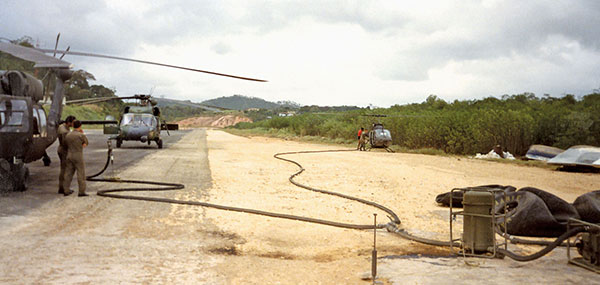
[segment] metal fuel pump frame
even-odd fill
[[[503,246],[506,251],[508,247],[508,240],[506,215],[508,208],[507,203],[504,203],[504,214],[496,214],[496,194],[500,192],[503,196],[503,201],[506,201],[507,197],[505,191],[501,189],[493,189],[477,187],[470,187],[468,188],[455,188],[450,191],[450,205],[449,209],[450,213],[449,217],[450,237],[450,249],[453,254],[465,256],[488,258],[501,258],[497,251],[498,247]],[[493,234],[493,246],[491,252],[483,253],[476,253],[472,247],[469,253],[466,249],[462,235],[459,239],[453,239],[453,222],[458,215],[462,215],[464,224],[464,219],[477,217],[484,218],[491,218],[490,229]],[[455,191],[462,191],[464,195],[468,191],[491,192],[491,210],[489,215],[469,213],[465,213],[465,210],[453,212],[453,199]],[[504,242],[500,243],[497,242],[496,237],[495,230],[499,224],[497,222],[497,218],[503,218]],[[460,242],[460,249],[456,252],[453,246],[454,242]],[[472,230],[473,234],[476,231]],[[463,236],[465,234],[463,229]]]
[[[586,260],[582,257],[571,257],[571,250],[571,238],[569,238],[566,243],[567,247],[567,253],[568,263],[581,267],[600,274],[600,266],[596,266],[592,265]],[[591,230],[593,228],[600,232],[600,224],[591,223],[574,218],[570,218],[567,222],[567,231],[570,231],[572,227],[582,226],[587,227]]]

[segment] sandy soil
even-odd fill
[[[371,151],[363,152],[288,155],[308,169],[296,180],[314,187],[326,189],[376,201],[394,210],[401,219],[405,228],[414,233],[431,238],[448,239],[448,210],[437,206],[434,199],[437,194],[458,187],[492,184],[512,185],[516,187],[534,186],[551,192],[571,202],[578,196],[592,190],[600,189],[600,180],[597,174],[567,173],[472,159]],[[372,232],[341,229],[319,225],[212,210],[207,210],[207,217],[217,217],[220,229],[243,237],[244,242],[235,245],[235,253],[243,256],[216,267],[233,283],[271,280],[286,283],[359,283],[358,276],[369,270]],[[339,147],[303,143],[260,137],[246,138],[234,136],[220,131],[208,131],[209,157],[213,180],[211,202],[353,223],[372,223],[374,211],[382,221],[386,219],[384,214],[368,206],[338,198],[317,194],[291,185],[286,179],[297,169],[294,165],[271,158],[275,152],[334,149]],[[409,242],[382,230],[378,234],[378,256],[415,254],[430,255],[447,255],[448,250]]]
[[[359,278],[370,270],[373,233],[198,207],[103,198],[94,195],[86,198],[70,197],[53,200],[24,214],[0,217],[0,283],[113,283],[310,284],[368,284]],[[288,177],[297,170],[295,165],[272,158],[276,152],[335,149],[339,147],[257,137],[245,138],[214,130],[205,131],[196,129],[186,134],[180,141],[160,151],[155,150],[135,164],[114,172],[122,178],[146,179],[184,183],[187,189],[162,193],[143,193],[153,196],[200,201],[313,217],[343,222],[366,224],[372,223],[373,213],[378,213],[378,222],[387,222],[384,213],[362,204],[311,192],[294,186],[288,182]],[[314,187],[335,191],[379,202],[395,211],[409,231],[426,237],[448,239],[448,209],[437,207],[434,197],[453,188],[486,184],[509,184],[517,187],[532,186],[547,190],[569,201],[586,192],[600,188],[599,174],[569,173],[462,158],[371,151],[293,155],[287,156],[301,163],[307,170],[296,180]],[[437,258],[448,255],[448,249],[427,246],[404,240],[381,229],[377,232],[379,257],[380,271],[384,281],[400,284],[509,282],[589,283],[598,276],[576,267],[567,266],[564,251],[533,265],[515,263],[507,260],[479,261],[483,265],[478,268],[469,267],[456,258]],[[89,183],[90,193],[113,185]],[[540,279],[522,279],[528,276],[541,276]],[[467,279],[452,280],[452,275]],[[521,252],[533,251],[522,247]],[[434,275],[437,279],[425,279]]]
[[[187,128],[210,127],[222,128],[234,125],[241,122],[252,122],[251,119],[243,116],[225,115],[217,115],[213,116],[205,116],[189,118],[176,122],[182,129]]]

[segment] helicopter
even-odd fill
[[[45,150],[56,141],[58,129],[62,113],[65,82],[73,76],[72,64],[62,59],[67,54],[72,55],[96,57],[137,62],[222,76],[251,81],[266,82],[266,80],[257,79],[226,74],[154,62],[106,55],[70,51],[70,46],[65,50],[57,50],[59,34],[54,49],[43,49],[19,45],[9,42],[0,41],[0,51],[33,63],[35,69],[45,69],[55,75],[55,89],[51,97],[50,109],[47,115],[41,104],[44,93],[44,84],[34,76],[25,72],[17,70],[0,71],[0,191],[23,191],[27,189],[26,182],[29,172],[25,164],[42,159],[45,165],[49,166],[51,162]],[[44,53],[63,53],[59,59]],[[134,109],[130,108],[130,113],[134,113]]]
[[[392,137],[390,131],[384,128],[382,123],[378,122],[377,123],[373,123],[368,135],[369,139],[370,148],[383,148],[389,152],[393,152],[393,150],[389,148],[392,142]],[[379,117],[387,117],[387,115],[376,114],[372,115],[364,115],[362,116]]]
[[[161,113],[156,101],[152,99],[151,95],[141,94],[127,97],[107,97],[83,99],[75,100],[67,102],[67,104],[83,104],[98,103],[113,100],[119,100],[134,99],[140,101],[137,105],[125,106],[118,122],[112,115],[105,116],[105,121],[84,121],[84,122],[104,125],[103,132],[106,135],[114,135],[109,138],[115,140],[117,149],[121,147],[124,141],[138,141],[149,144],[154,141],[159,149],[163,149],[163,141],[160,136],[161,130],[178,130],[178,124],[169,124],[161,118]]]

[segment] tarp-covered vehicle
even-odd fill
[[[554,157],[547,162],[550,164],[565,166],[584,166],[591,167],[600,168],[600,147],[589,146],[583,145],[574,146],[559,154]]]

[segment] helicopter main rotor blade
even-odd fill
[[[70,63],[45,54],[33,48],[30,48],[5,42],[0,42],[0,51],[10,54],[14,56],[25,60],[30,61],[35,63],[34,68],[65,68],[67,69],[72,67],[72,64]],[[49,50],[51,54],[55,50]]]
[[[62,54],[60,58],[58,58],[62,60],[66,54],[70,49],[70,46],[67,46],[66,51],[65,49],[66,52]]]
[[[173,65],[154,62],[121,57],[105,55],[92,53],[88,53],[72,51],[67,51],[59,50],[56,52],[62,52],[66,54],[72,55],[83,56],[96,57],[127,61],[161,66],[179,69],[198,72],[227,77],[245,80],[261,82],[267,82],[267,80],[258,79],[227,74],[208,71],[185,67]],[[51,53],[55,50],[47,49],[41,49],[37,48],[38,51],[45,53]]]
[[[102,97],[92,98],[78,99],[67,101],[64,103],[68,105],[73,104],[92,104],[99,103],[107,101],[115,100],[134,99],[139,99],[139,96],[130,96],[126,97]]]
[[[53,56],[54,57],[56,57],[56,52],[58,45],[58,44],[60,37],[60,33],[58,33],[57,36],[56,40],[55,45]]]

